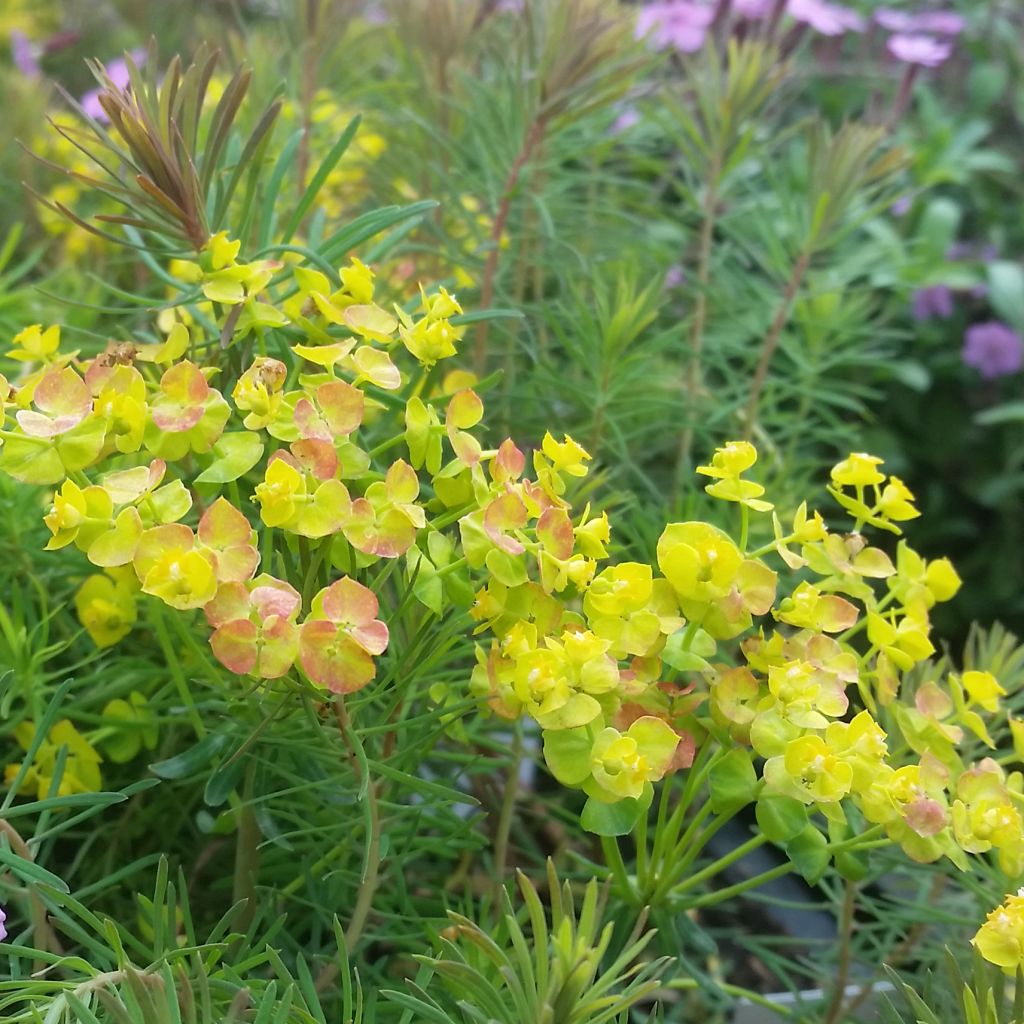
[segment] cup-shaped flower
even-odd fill
[[[763,686],[747,667],[735,667],[722,672],[710,688],[710,708],[713,719],[719,724],[727,726],[732,736],[738,743],[750,743],[750,727],[756,716],[758,707],[764,695]]]
[[[684,625],[672,587],[664,578],[653,579],[650,567],[641,563],[622,563],[602,571],[588,587],[584,597],[584,612],[592,630],[611,644],[611,653],[617,657],[647,657],[660,653],[666,638]]]
[[[217,589],[217,576],[214,553],[197,547],[197,538],[189,527],[177,523],[157,526],[143,532],[134,555],[133,564],[144,592],[158,597],[170,606],[182,610],[202,607],[215,596]]]
[[[782,717],[802,729],[824,729],[830,719],[844,715],[849,705],[843,682],[835,676],[806,661],[794,661],[782,666],[771,666],[768,671],[768,687]]]
[[[375,677],[376,667],[373,658],[387,649],[389,638],[387,625],[376,618],[379,609],[377,597],[371,590],[346,576],[320,591],[313,600],[311,614],[300,627],[299,646],[299,663],[309,679],[335,693],[348,693],[361,689]]]
[[[853,773],[852,788],[854,792],[860,792],[869,787],[882,769],[888,754],[885,732],[872,717],[867,710],[859,712],[850,722],[830,722],[825,731],[825,741],[828,747],[851,766]]]
[[[65,796],[78,793],[99,792],[102,788],[100,765],[102,758],[85,736],[78,731],[71,721],[63,719],[55,723],[36,750],[33,761],[21,780],[20,791],[26,793],[35,791],[38,799],[42,800],[52,795]],[[14,729],[14,735],[21,748],[28,751],[35,737],[36,728],[33,722],[23,722]],[[21,768],[21,764],[8,764],[5,769],[5,780],[8,785],[13,783]],[[61,748],[67,750],[59,782],[51,795]]]
[[[961,774],[956,784],[956,798],[951,806],[954,835],[959,846],[967,852],[982,853],[994,848],[998,851],[1000,865],[1003,871],[1011,877],[1017,877],[1024,866],[1024,823],[1014,801],[1020,796],[1011,792],[1007,786],[1002,768],[993,760],[986,758],[977,765]]]
[[[462,309],[457,300],[442,287],[437,294],[428,296],[421,287],[422,307],[426,315],[415,323],[410,316],[400,309],[396,309],[401,319],[399,335],[406,349],[425,367],[430,367],[438,361],[455,355],[457,342],[463,337],[466,328],[453,326],[448,319],[454,315],[461,315]]]
[[[259,556],[255,543],[255,533],[245,515],[222,496],[214,501],[204,513],[198,525],[199,550],[212,555],[218,582],[243,582],[252,578],[259,563]]]
[[[445,416],[445,427],[448,438],[457,459],[467,466],[474,466],[479,462],[482,450],[480,443],[467,431],[479,423],[483,416],[484,410],[483,404],[477,393],[470,389],[464,389],[455,394],[450,401]]]
[[[696,472],[714,478],[714,482],[706,486],[707,493],[721,499],[740,503],[756,511],[763,512],[771,511],[773,507],[771,503],[761,500],[764,490],[763,486],[752,481],[741,479],[741,475],[756,462],[757,452],[753,445],[746,441],[732,441],[715,451],[710,465],[698,466]]]
[[[679,596],[684,613],[690,619],[700,619],[701,605],[710,605],[726,597],[730,593],[744,558],[739,550],[727,535],[715,527],[703,522],[686,522],[667,525],[657,543],[657,559],[659,567]],[[699,612],[696,616],[687,611],[687,605],[692,605]]]
[[[86,381],[94,396],[93,413],[104,420],[106,427],[106,446],[121,453],[136,452],[142,446],[147,415],[147,397],[145,381],[140,372],[133,366],[116,363],[111,365],[93,361],[86,374]]]
[[[261,356],[256,358],[248,369],[240,376],[231,394],[237,408],[246,414],[243,423],[248,430],[256,430],[267,426],[277,418],[283,399],[282,389],[287,376],[287,367],[280,360]]]
[[[1009,894],[1002,905],[991,911],[971,941],[983,958],[1001,968],[1006,974],[1013,975],[1024,969],[1024,887],[1015,894]]]
[[[838,633],[848,629],[856,623],[859,614],[855,605],[836,595],[824,594],[811,583],[805,581],[800,583],[789,597],[783,599],[772,613],[776,619],[797,627],[827,633]]]
[[[949,772],[934,758],[925,753],[918,764],[904,765],[895,769],[885,766],[878,771],[870,787],[858,793],[858,804],[868,821],[885,825],[887,833],[911,858],[920,862],[932,862],[944,854],[955,857],[958,849],[948,829],[950,818],[945,789]]]
[[[109,574],[95,574],[87,578],[75,595],[75,605],[79,620],[98,648],[105,648],[115,645],[131,631],[137,619],[134,579],[128,576],[123,569]]]
[[[456,344],[463,336],[465,328],[454,326],[445,318],[434,319],[424,318],[414,323],[404,324],[399,328],[401,340],[408,351],[425,367],[430,367],[440,360],[454,356],[456,352]]]
[[[54,367],[43,375],[32,392],[32,399],[36,409],[21,409],[16,414],[17,422],[27,436],[40,438],[52,438],[66,433],[83,421],[92,409],[92,399],[88,387],[83,379],[72,367]]]
[[[12,343],[14,347],[5,352],[8,358],[22,362],[51,362],[60,347],[60,328],[56,325],[50,326],[45,331],[39,323],[25,328],[15,335]]]
[[[300,397],[295,405],[294,420],[301,438],[325,441],[333,443],[347,437],[361,425],[363,419],[365,399],[362,391],[341,380],[331,380],[323,383],[316,387],[311,396]]]
[[[831,478],[834,484],[841,487],[862,487],[881,484],[886,476],[876,468],[883,464],[883,459],[864,453],[851,453],[848,457],[837,464],[831,469]]]
[[[767,759],[764,768],[764,777],[769,787],[785,795],[793,796],[807,804],[814,803],[823,804],[836,803],[849,793],[853,782],[853,769],[851,764],[833,750],[820,735],[806,735],[790,741],[783,755]]]
[[[213,599],[203,608],[207,620],[214,629],[210,642],[215,656],[233,673],[267,679],[279,678],[290,670],[298,653],[299,630],[296,621],[301,605],[301,596],[290,584],[264,574],[247,583],[233,582],[222,584]]]
[[[276,527],[311,538],[327,536],[336,532],[350,519],[352,505],[347,488],[339,480],[330,479],[319,481],[309,479],[295,456],[279,450],[271,458],[266,468],[264,481],[255,488],[255,500],[259,503],[261,518],[268,527]]]
[[[113,504],[109,495],[102,487],[94,485],[81,488],[72,480],[65,480],[59,491],[54,494],[52,505],[44,517],[44,521],[52,536],[47,543],[46,550],[58,549],[73,543],[86,552],[94,540],[112,525]]]
[[[419,481],[413,468],[402,460],[397,460],[389,469],[384,480],[371,483],[363,497],[352,501],[350,517],[342,529],[347,540],[359,551],[384,558],[398,557],[407,551],[415,541],[417,530],[424,528],[426,521],[424,511],[416,502],[419,492]]]
[[[950,600],[960,589],[961,579],[948,558],[927,561],[902,540],[897,545],[896,574],[888,579],[888,585],[901,603],[907,605],[913,602],[922,602],[929,609],[936,603]]]
[[[900,670],[907,671],[916,663],[930,656],[935,649],[929,638],[930,626],[924,606],[910,606],[902,618],[889,617],[870,611],[867,616],[867,634],[871,643],[885,653]]]
[[[658,565],[678,595],[680,608],[687,619],[701,624],[705,631],[715,638],[726,639],[736,636],[751,625],[753,615],[765,615],[774,601],[777,575],[759,560],[744,558],[736,546],[726,534],[706,522],[668,524],[659,539],[657,547]]]
[[[599,732],[594,740],[590,756],[591,779],[583,785],[587,793],[602,802],[611,803],[623,798],[640,798],[647,784],[663,779],[671,764],[680,740],[679,735],[662,719],[651,716],[643,716],[634,721],[624,733],[610,727]]]
[[[199,453],[208,452],[219,438],[230,415],[230,407],[218,391],[210,387],[202,370],[188,360],[170,366],[161,378],[158,391],[150,406],[151,419],[145,434],[145,445],[156,455],[175,461],[184,457],[190,450]]]

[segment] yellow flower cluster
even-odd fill
[[[203,298],[200,318],[177,309],[160,342],[117,342],[91,361],[61,350],[57,328],[30,327],[17,336],[11,355],[26,365],[16,388],[0,381],[4,412],[0,468],[22,482],[56,486],[46,520],[52,548],[77,547],[100,571],[84,583],[76,601],[82,623],[99,646],[115,643],[134,627],[139,593],[184,612],[203,608],[214,656],[231,671],[268,680],[291,678],[343,694],[369,684],[391,636],[365,570],[378,560],[402,559],[415,596],[436,615],[467,602],[482,634],[470,687],[492,713],[508,718],[529,715],[543,731],[545,761],[558,780],[585,790],[594,805],[641,814],[658,779],[690,765],[697,745],[711,740],[745,759],[743,801],[780,801],[845,828],[850,807],[920,861],[993,851],[1007,872],[1024,869],[1017,776],[1006,777],[993,759],[964,765],[959,752],[965,734],[991,746],[987,717],[998,713],[1001,684],[983,671],[905,684],[905,674],[932,656],[930,610],[956,593],[960,580],[948,560],[926,561],[900,539],[893,557],[861,532],[868,527],[895,534],[918,513],[911,493],[870,455],[854,454],[833,468],[830,492],[854,520],[850,533],[830,529],[821,513],[801,504],[786,526],[752,472],[758,453],[747,441],[729,442],[697,471],[710,479],[706,491],[740,513],[738,537],[706,521],[668,523],[657,542],[655,563],[609,561],[611,529],[607,514],[572,508],[573,489],[587,474],[591,455],[571,437],[547,434],[531,456],[509,439],[490,449],[477,437],[485,406],[465,373],[438,376],[436,366],[456,355],[465,330],[457,298],[442,288],[390,309],[377,302],[374,270],[356,259],[337,269],[243,258],[238,241],[213,236],[195,261],[176,261],[172,272]],[[771,541],[750,549],[750,517],[760,516]],[[258,351],[243,366],[224,358],[225,346]]]

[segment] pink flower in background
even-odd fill
[[[848,31],[862,32],[866,24],[863,17],[851,9],[819,0],[789,0],[787,10],[792,19],[807,25],[816,32],[828,36],[840,35]]]
[[[80,103],[86,114],[99,121],[108,121],[107,116],[100,103],[99,98],[102,88],[97,88],[88,92],[81,97]],[[106,66],[106,72],[116,88],[123,90],[130,84],[128,65],[125,59],[121,58],[115,60]],[[130,57],[137,66],[141,66],[146,60],[146,51],[139,49],[131,52]]]
[[[937,67],[946,61],[952,53],[952,43],[946,40],[940,40],[931,36],[896,34],[887,41],[887,50],[901,62],[925,67]]]
[[[690,53],[698,51],[703,45],[707,30],[714,18],[714,11],[711,7],[685,0],[664,0],[644,6],[638,16],[636,26],[637,38],[649,36],[658,49],[675,49],[681,52]]]
[[[617,117],[611,127],[612,134],[619,134],[626,131],[640,121],[640,116],[634,107],[626,107]]]
[[[5,926],[6,916],[5,912],[1,906],[0,908],[0,941],[4,941],[8,934]]]
[[[935,285],[916,290],[912,298],[912,313],[915,320],[923,322],[933,319],[947,319],[953,315],[953,294],[950,288],[944,285]]]
[[[685,272],[682,266],[678,264],[674,264],[667,269],[663,286],[667,289],[672,289],[680,286],[685,282],[686,278]]]
[[[890,207],[889,211],[893,216],[902,217],[906,215],[910,210],[913,204],[913,197],[908,195],[899,197]]]
[[[955,12],[931,11],[907,12],[883,7],[874,13],[874,19],[880,26],[892,32],[908,34],[927,33],[955,36],[960,34],[965,29],[965,19]]]
[[[962,356],[965,364],[978,370],[984,379],[993,379],[1018,372],[1024,361],[1024,343],[1019,335],[1007,325],[997,320],[972,325],[966,330]]]
[[[21,73],[28,78],[37,78],[42,74],[37,58],[37,49],[29,38],[19,30],[13,30],[10,35],[12,61]]]
[[[768,16],[774,5],[774,0],[733,0],[732,9],[739,16],[753,20],[760,20]]]

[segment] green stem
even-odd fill
[[[761,874],[736,884],[704,895],[686,903],[688,909],[715,905],[724,902],[795,870],[793,865],[787,862]]]
[[[351,954],[362,936],[379,882],[380,856],[380,823],[376,787],[376,783],[371,783],[366,789],[366,798],[369,810],[369,829],[366,865],[366,869],[360,883],[352,915],[345,933],[346,950]]]
[[[253,796],[256,762],[254,758],[250,758],[246,767],[241,804],[238,811],[233,890],[234,903],[245,901],[237,927],[243,932],[247,931],[255,916],[257,908],[256,885],[259,863],[259,848],[260,832],[253,809]]]
[[[760,547],[749,553],[747,557],[752,559],[759,558],[775,550],[779,544],[784,545],[788,545],[797,539],[797,534],[794,533],[784,537],[779,541],[774,540]]]
[[[187,680],[168,632],[162,609],[158,600],[149,601],[150,617],[152,622],[171,676],[190,722],[198,738],[203,739],[207,734],[206,726],[196,706]]]
[[[622,898],[630,903],[637,904],[637,894],[629,878],[617,839],[613,837],[603,836],[601,842],[606,862],[618,887],[621,891]]]
[[[715,980],[714,985],[724,993],[733,997],[743,999],[772,1011],[784,1019],[791,1019],[794,1015],[793,1010],[788,1007],[780,1005],[754,991],[732,984]],[[664,987],[676,991],[684,991],[697,990],[703,987],[703,983],[695,979],[676,979],[668,982]]]
[[[724,856],[715,861],[697,873],[692,875],[674,887],[673,891],[677,893],[686,891],[713,877],[720,872],[751,852],[768,842],[767,838],[763,833],[759,833]],[[710,827],[714,828],[720,823],[717,821]]]
[[[519,787],[519,779],[523,748],[523,741],[521,723],[518,719],[513,726],[513,739],[510,762],[500,811],[496,829],[494,861],[494,882],[500,886],[504,879],[507,867],[507,858],[511,828]]]

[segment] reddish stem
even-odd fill
[[[524,139],[523,144],[511,167],[503,187],[501,199],[490,235],[491,246],[484,269],[480,297],[480,309],[486,310],[490,309],[493,299],[494,285],[500,254],[500,244],[510,212],[512,196],[525,166],[544,137],[546,123],[543,117],[538,117],[532,124]],[[489,322],[485,320],[481,323],[476,336],[474,355],[474,369],[478,377],[482,377],[486,368],[487,346]]]

